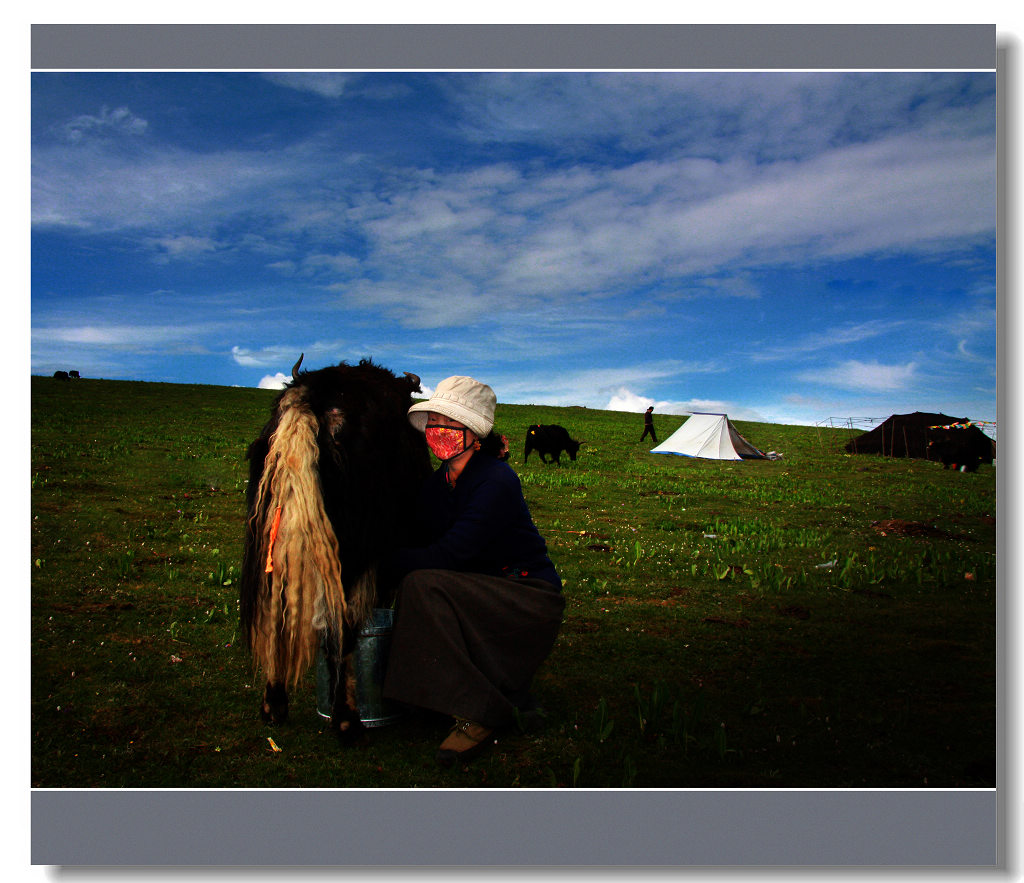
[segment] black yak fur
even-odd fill
[[[534,424],[527,429],[524,450],[524,463],[528,460],[529,454],[534,450],[538,451],[542,462],[548,462],[545,456],[551,456],[551,462],[560,463],[560,455],[563,450],[567,452],[571,460],[575,461],[581,443],[572,439],[566,429],[559,425],[544,425]]]
[[[240,619],[247,646],[265,681],[261,712],[264,721],[280,723],[288,717],[288,692],[315,661],[322,647],[331,673],[332,710],[331,727],[339,736],[354,737],[361,729],[351,657],[358,631],[375,606],[389,606],[395,590],[379,572],[393,549],[410,541],[409,526],[413,498],[432,467],[424,436],[410,425],[407,414],[420,380],[413,375],[398,376],[368,360],[299,373],[300,358],[293,371],[293,379],[275,401],[269,422],[248,450],[247,520],[240,590]]]
[[[975,436],[962,429],[937,429],[931,431],[931,437],[927,446],[927,459],[941,461],[944,469],[953,468],[962,472],[976,472],[981,462],[991,462],[991,441],[979,430]]]

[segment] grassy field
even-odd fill
[[[849,431],[739,422],[736,426],[754,446],[783,453],[782,460],[727,463],[649,454],[639,414],[499,404],[496,425],[512,439],[512,459],[536,522],[565,581],[566,611],[561,637],[534,685],[547,717],[543,729],[503,733],[493,751],[464,767],[443,771],[432,760],[447,724],[422,714],[371,731],[364,745],[343,751],[316,714],[313,678],[293,695],[291,722],[270,730],[258,718],[259,688],[238,633],[237,599],[246,477],[245,450],[266,420],[274,394],[262,390],[129,382],[32,378],[32,785],[36,787],[462,787],[948,788],[994,786],[996,747],[996,467],[962,475],[930,462],[844,454]],[[576,462],[522,462],[522,438],[533,422],[562,424],[584,445]],[[658,438],[666,438],[685,418],[658,416]]]

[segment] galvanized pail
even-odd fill
[[[369,619],[359,631],[353,656],[353,663],[356,682],[356,701],[362,723],[367,727],[380,727],[391,723],[402,717],[402,710],[398,704],[384,698],[382,693],[393,624],[393,609],[376,608]],[[316,672],[316,689],[317,711],[323,717],[330,719],[333,706],[333,697],[330,690],[330,676],[325,654],[322,648],[317,657]]]

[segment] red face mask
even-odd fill
[[[447,461],[463,453],[467,447],[466,428],[429,424],[425,428],[425,437],[428,445],[436,457],[443,462]]]

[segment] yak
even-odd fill
[[[956,470],[963,472],[976,472],[982,460],[977,450],[973,449],[968,440],[948,435],[928,442],[927,449],[927,455],[928,459],[940,461],[943,465],[943,469],[947,469],[951,466]]]
[[[552,462],[560,463],[560,454],[564,450],[568,453],[571,460],[575,461],[581,443],[571,439],[566,429],[559,425],[542,425],[536,424],[529,427],[526,434],[524,457],[525,463],[531,451],[537,450],[543,463],[549,462],[545,459],[545,455],[552,456]]]
[[[364,729],[355,700],[355,673],[351,658],[358,632],[376,606],[389,606],[395,590],[383,571],[392,549],[409,541],[414,497],[432,467],[424,437],[406,417],[413,393],[421,391],[419,378],[407,372],[402,378],[370,360],[300,372],[301,354],[288,384],[274,402],[270,419],[248,449],[247,515],[240,587],[240,620],[247,647],[264,682],[260,714],[265,722],[278,725],[288,719],[288,695],[322,650],[328,666],[332,702],[331,730],[348,742]]]

